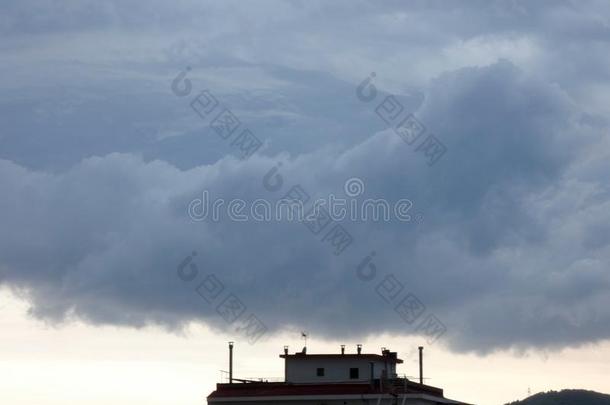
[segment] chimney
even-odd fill
[[[419,374],[420,384],[423,384],[423,346],[419,346]]]
[[[357,354],[359,355],[361,354],[362,346],[361,344],[357,344]]]
[[[341,346],[341,354],[344,355],[345,353],[345,346],[343,343]]]
[[[284,354],[287,355],[288,355],[289,347],[290,346],[284,346]]]
[[[233,380],[233,348],[234,342],[230,341],[229,344],[229,383],[232,384]]]

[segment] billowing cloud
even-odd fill
[[[175,331],[192,320],[232,331],[216,308],[231,292],[236,297],[272,331],[293,327],[332,337],[383,332],[416,333],[422,320],[433,314],[447,327],[442,339],[456,350],[486,351],[509,347],[562,347],[610,338],[608,140],[609,6],[604,2],[383,2],[213,2],[69,1],[5,2],[0,20],[2,35],[0,165],[0,283],[22,294],[30,303],[33,316],[52,322],[76,318],[90,323],[135,326],[156,323]],[[352,177],[364,181],[363,199],[411,200],[412,221],[342,221],[354,242],[339,256],[325,237],[296,222],[191,220],[186,209],[206,190],[212,198],[275,201],[298,184],[314,198],[345,197],[344,182]],[[246,161],[237,159],[235,149],[200,120],[187,103],[201,89],[208,89],[265,143],[263,147]],[[416,144],[408,145],[375,114],[376,106],[391,92],[411,112],[447,147],[447,153],[431,168]],[[188,65],[194,89],[191,97],[179,98],[170,93],[170,82]],[[366,104],[355,97],[355,86],[371,72],[376,72],[377,100]],[[211,274],[225,287],[213,303],[208,303],[194,289]],[[394,308],[410,292],[426,306],[415,321]],[[269,190],[264,179],[274,167],[282,180],[279,190]],[[401,286],[395,297],[379,296],[392,275]],[[192,280],[176,269],[190,269],[187,258],[197,267]],[[357,270],[376,271],[370,282]]]
[[[379,284],[392,274],[403,286],[398,299],[412,292],[425,306],[425,315],[434,314],[448,329],[442,338],[455,349],[485,351],[502,347],[561,346],[610,338],[610,278],[605,270],[609,257],[607,154],[604,117],[579,108],[574,95],[557,84],[504,59],[485,66],[464,67],[444,72],[415,91],[411,89],[399,98],[448,149],[434,167],[427,164],[426,155],[386,127],[373,110],[386,95],[380,89],[377,101],[366,104],[355,98],[355,82],[326,73],[226,59],[214,66],[203,51],[201,70],[190,77],[197,88],[211,88],[266,144],[258,153],[243,161],[232,155],[230,145],[201,122],[185,101],[169,95],[169,83],[178,72],[164,65],[149,79],[153,90],[137,95],[132,83],[118,88],[119,81],[95,82],[75,81],[101,89],[96,99],[88,92],[76,93],[57,106],[61,92],[44,101],[28,94],[10,104],[19,115],[2,140],[7,147],[0,165],[0,217],[4,230],[0,237],[0,282],[22,293],[31,303],[34,316],[53,321],[76,318],[96,324],[142,325],[154,322],[175,329],[193,320],[228,329],[216,306],[199,296],[194,288],[211,273],[225,286],[220,298],[232,293],[273,331],[294,326],[327,336],[353,336],[379,332],[416,333],[419,322],[406,320],[378,294]],[[297,222],[192,221],[186,210],[206,189],[213,198],[276,201],[298,184],[314,198],[345,195],[344,181],[356,177],[364,181],[364,198],[413,201],[410,212],[417,221],[341,222],[354,241],[341,255],[335,255],[328,241]],[[192,262],[198,268],[193,280],[181,278],[177,268],[195,250]],[[378,269],[372,281],[364,279],[357,269],[372,251],[371,262]],[[121,128],[127,125],[154,132],[126,140]],[[264,184],[273,167],[282,180],[277,190]],[[47,138],[32,130],[53,123]],[[26,122],[28,104],[35,104],[35,119]],[[106,126],[87,129],[85,116]],[[45,151],[22,139],[37,140],[49,146]]]

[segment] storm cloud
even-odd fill
[[[1,25],[7,56],[0,85],[5,95],[0,105],[3,127],[0,136],[0,224],[0,282],[28,299],[33,316],[55,323],[75,319],[95,324],[114,324],[139,327],[153,322],[175,331],[194,321],[224,330],[231,329],[215,308],[193,290],[206,275],[213,275],[273,332],[295,327],[328,337],[359,336],[382,332],[417,334],[417,322],[406,322],[375,290],[389,274],[402,284],[401,296],[410,291],[447,327],[442,340],[455,350],[485,352],[499,348],[560,347],[599,341],[610,337],[610,209],[606,90],[609,31],[603,3],[539,2],[464,3],[462,7],[440,3],[329,4],[304,2],[242,4],[222,23],[213,16],[229,12],[225,5],[184,1],[175,5],[109,2],[97,12],[65,1],[62,9],[43,3],[25,13],[21,2],[8,3]],[[323,238],[296,222],[193,221],[188,214],[189,204],[206,190],[216,198],[276,201],[298,184],[314,198],[345,196],[344,183],[355,176],[364,182],[363,198],[413,201],[411,222],[341,222],[354,240],[339,256]],[[207,89],[262,141],[263,146],[248,159],[240,159],[230,141],[223,140],[188,104],[202,89]],[[446,153],[432,167],[422,151],[402,140],[374,111],[390,93],[447,147]],[[188,66],[192,90],[188,97],[178,97],[171,92],[171,81]],[[359,101],[355,88],[374,71],[377,94],[374,102]],[[191,284],[181,279],[177,267],[193,252],[199,278]],[[358,276],[357,268],[372,251],[378,278],[369,282]],[[276,190],[266,186],[265,179],[273,169],[282,180]]]

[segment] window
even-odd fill
[[[350,379],[358,379],[359,377],[359,368],[350,368]]]
[[[323,377],[325,374],[325,369],[323,368],[317,368],[316,373],[317,376],[319,377]]]

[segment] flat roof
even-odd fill
[[[307,384],[260,382],[255,383],[249,383],[217,384],[217,389],[208,396],[208,398],[231,397],[283,396],[289,395],[293,396],[308,395],[325,395],[376,394],[380,393],[378,382],[374,387],[370,382],[362,383],[323,383]],[[408,393],[423,393],[441,398],[444,398],[442,389],[435,387],[404,380],[395,384],[386,384],[381,392]]]
[[[403,360],[396,358],[391,357],[377,354],[316,354],[297,353],[293,354],[282,354],[278,357],[288,359],[347,359],[363,359],[371,361],[388,362],[402,364]]]

